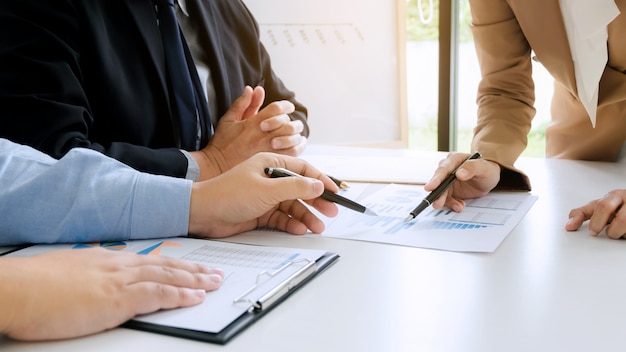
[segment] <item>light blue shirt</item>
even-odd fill
[[[0,245],[31,243],[90,242],[167,237],[187,234],[192,181],[188,180],[141,173],[119,162],[92,150],[75,148],[58,161],[31,148],[0,139]]]

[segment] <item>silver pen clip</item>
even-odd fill
[[[297,286],[316,271],[316,262],[305,258],[290,261],[279,268],[272,272],[265,270],[259,273],[254,284],[240,295],[232,301],[235,303],[246,302],[251,304],[251,309],[258,310],[266,309],[277,301],[292,289]],[[251,299],[246,297],[264,283],[263,278],[267,276],[271,279],[285,270],[289,267],[302,262],[307,263],[301,268],[284,280],[278,285],[270,290],[258,299]]]

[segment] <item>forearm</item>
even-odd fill
[[[191,181],[140,173],[98,153],[80,148],[74,149],[65,157],[58,161],[28,148],[0,141],[0,167],[3,171],[0,175],[0,184],[13,186],[0,188],[0,212],[5,220],[0,223],[0,244],[71,242],[105,241],[183,235],[187,234]]]
[[[21,272],[20,267],[16,261],[20,260],[16,258],[0,257],[0,280],[3,284],[0,287],[0,313],[0,335],[7,334],[12,321],[14,321],[16,316],[19,313],[15,310],[20,306],[21,302],[19,302],[20,297],[23,296],[24,289],[31,289],[23,287],[20,277]]]

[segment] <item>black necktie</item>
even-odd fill
[[[203,96],[201,87],[197,87],[199,80],[197,73],[176,18],[175,0],[157,0],[159,26],[163,43],[167,70],[168,74],[170,95],[173,105],[173,110],[178,116],[180,122],[181,138],[181,147],[187,150],[196,150],[200,147],[198,143],[198,131],[205,125],[210,125],[211,121],[208,115],[208,107]]]

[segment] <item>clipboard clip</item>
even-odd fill
[[[236,303],[246,302],[251,304],[251,310],[262,310],[267,309],[295,287],[315,273],[316,269],[316,262],[306,258],[302,258],[287,262],[284,265],[272,272],[265,270],[259,273],[254,284],[240,295],[232,301]],[[268,280],[264,280],[264,277],[274,277],[290,267],[303,262],[307,263],[279,284],[257,299],[246,298],[249,294],[255,290],[262,284]]]

